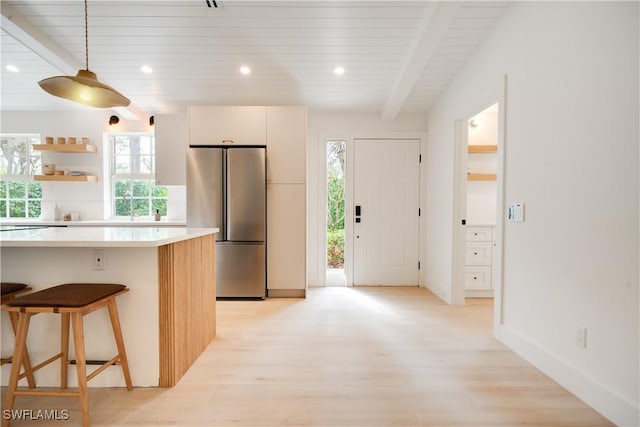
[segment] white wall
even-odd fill
[[[503,75],[507,75],[505,146],[505,202],[525,202],[525,223],[505,223],[503,246],[504,254],[504,324],[496,329],[501,340],[618,425],[640,426],[639,347],[639,160],[638,99],[639,27],[637,2],[530,2],[516,3],[428,115],[427,160],[427,285],[449,299],[451,294],[451,253],[453,202],[454,120],[465,118],[500,98]],[[587,327],[587,349],[577,347],[575,343],[577,326]]]
[[[401,114],[394,120],[382,120],[378,114],[372,113],[337,113],[309,110],[308,115],[307,177],[308,223],[307,233],[308,249],[308,282],[310,286],[324,285],[325,239],[325,209],[324,205],[326,172],[326,151],[325,142],[327,138],[346,139],[349,145],[354,138],[387,138],[402,137],[423,138],[426,131],[426,114]]]
[[[98,220],[105,219],[105,193],[104,189],[105,177],[109,172],[104,166],[103,134],[111,132],[154,132],[146,120],[132,121],[121,119],[118,124],[110,127],[108,123],[109,117],[114,114],[110,109],[102,111],[76,111],[54,112],[50,111],[34,112],[20,112],[14,111],[2,112],[0,124],[0,133],[31,133],[40,134],[44,144],[44,136],[63,137],[89,137],[92,144],[99,148],[96,154],[73,154],[49,152],[42,152],[43,163],[51,162],[62,169],[87,171],[98,176],[98,183],[43,182],[43,213],[49,210],[57,203],[63,212],[79,212],[82,220]],[[171,186],[169,190],[170,202],[168,208],[168,218],[178,220],[184,220],[186,216],[183,208],[186,197],[183,186]]]

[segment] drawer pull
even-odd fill
[[[478,277],[476,276],[473,277],[474,280],[478,280]]]
[[[233,144],[234,142],[234,141],[229,139],[226,139],[222,140],[222,143],[225,144]]]
[[[479,234],[476,232],[474,232],[473,235],[476,236]]]
[[[478,252],[475,252],[472,254],[477,255],[478,255]]]

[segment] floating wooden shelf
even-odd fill
[[[468,153],[488,153],[497,152],[497,145],[468,145]]]
[[[467,176],[467,180],[470,181],[494,181],[497,179],[497,175],[495,174],[479,173],[468,173]]]
[[[89,175],[35,175],[34,178],[35,181],[53,181],[76,182],[97,182],[98,180],[97,176]]]
[[[89,144],[34,144],[33,149],[37,151],[66,152],[64,153],[93,153],[97,152],[97,147],[93,145]]]

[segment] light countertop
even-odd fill
[[[47,228],[39,228],[8,230],[0,232],[0,247],[146,247],[155,247],[203,236],[219,232],[218,228],[161,227],[49,227]]]
[[[103,226],[108,227],[124,227],[147,226],[161,227],[168,226],[186,226],[186,220],[171,220],[163,218],[159,221],[154,221],[154,219],[149,217],[137,217],[132,221],[127,219],[101,220],[86,220],[70,221],[56,220],[26,219],[17,218],[0,220],[0,225],[17,225],[52,226],[67,226],[71,227],[80,226],[99,227]]]

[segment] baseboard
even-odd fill
[[[425,283],[420,285],[424,287],[440,299],[448,304],[451,304],[451,301],[448,297],[445,292],[443,292],[441,288],[436,289],[435,287],[428,285],[430,284]]]
[[[557,382],[612,422],[621,427],[636,427],[640,425],[640,407],[615,391],[600,383],[593,378],[552,354],[522,335],[502,324],[496,337],[523,358]]]
[[[470,298],[493,298],[494,296],[494,291],[492,290],[466,290],[465,293],[465,297]]]
[[[267,294],[268,292],[268,297],[273,298],[306,298],[306,289],[268,289]]]

